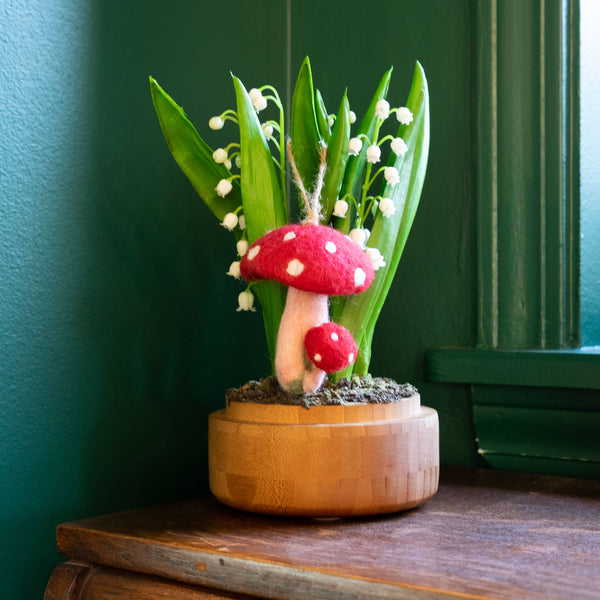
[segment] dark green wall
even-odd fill
[[[310,54],[315,80],[332,112],[347,84],[352,107],[361,114],[382,72],[394,64],[391,104],[402,104],[408,93],[414,61],[420,59],[428,76],[431,98],[431,154],[422,204],[378,329],[373,350],[372,373],[414,382],[422,391],[425,402],[440,410],[443,462],[470,464],[474,459],[470,415],[464,388],[423,383],[423,353],[440,345],[471,345],[474,340],[474,224],[472,184],[472,3],[467,0],[394,1],[366,11],[364,2],[291,0],[291,40],[287,34],[287,4],[276,0],[179,2],[141,1],[50,2],[6,0],[0,21],[0,556],[0,598],[39,599],[53,566],[59,561],[54,542],[55,524],[89,515],[189,497],[206,492],[206,414],[222,405],[224,389],[266,374],[269,368],[259,314],[235,313],[238,285],[224,274],[234,254],[231,239],[200,202],[168,153],[151,105],[147,77],[151,74],[177,99],[209,142],[222,143],[206,126],[209,117],[234,104],[230,70],[250,86],[271,83],[286,93],[286,49],[291,41],[292,82],[303,57]]]

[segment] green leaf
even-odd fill
[[[318,128],[314,97],[313,82],[309,60],[307,56],[302,64],[293,94],[291,114],[290,133],[294,157],[298,171],[307,190],[311,189],[317,176],[320,159],[319,151],[322,140]]]
[[[199,195],[216,217],[221,221],[227,213],[235,211],[242,203],[239,184],[234,180],[232,191],[224,198],[219,197],[216,193],[215,189],[219,181],[232,175],[224,165],[215,163],[212,157],[212,151],[200,136],[183,111],[152,77],[149,77],[152,98],[159,122],[169,149],[174,158]]]
[[[244,86],[238,78],[233,77],[237,103],[237,109],[240,132],[241,160],[241,184],[243,208],[247,226],[248,240],[252,243],[267,232],[287,223],[287,212],[278,176],[269,147],[255,110]],[[285,288],[277,282],[259,282],[254,288],[262,309],[268,348],[272,364],[274,363],[277,333],[285,302]]]
[[[274,161],[258,117],[245,88],[238,78],[233,77],[236,96],[240,135],[241,157],[241,183],[244,212],[247,221],[249,242],[252,243],[267,232],[287,223],[287,213]]]
[[[366,164],[366,156],[367,144],[363,143],[363,146],[358,156],[349,156],[340,195],[340,197],[350,194],[358,200]],[[377,121],[375,113],[375,107],[378,101],[386,97],[388,90],[393,68],[390,68],[381,79],[365,115],[361,122],[356,137],[364,133],[371,140],[374,134]],[[347,234],[353,226],[352,210],[348,218],[342,219],[336,219],[335,227]]]
[[[408,152],[402,157],[397,157],[393,154],[389,164],[396,167],[400,174],[400,182],[394,186],[386,185],[382,191],[382,196],[391,198],[396,206],[396,213],[387,219],[378,212],[367,246],[378,248],[388,264],[377,271],[375,280],[367,291],[349,301],[341,300],[332,305],[332,313],[335,320],[351,331],[359,348],[358,359],[352,367],[335,375],[336,379],[356,373],[362,376],[368,372],[374,327],[392,282],[414,219],[419,202],[427,165],[429,145],[429,105],[427,84],[422,66],[417,62],[409,97],[406,105],[412,112],[415,120],[408,126],[401,126],[398,135],[404,139],[408,146]]]
[[[327,169],[325,177],[322,196],[323,216],[323,222],[328,223],[332,213],[335,203],[339,196],[348,158],[348,147],[350,136],[350,128],[349,105],[346,92],[344,93],[332,131],[331,137],[329,141],[327,153]]]
[[[320,91],[317,88],[315,96],[316,101],[315,106],[318,129],[321,137],[328,144],[331,134],[331,129],[329,122],[328,114]]]

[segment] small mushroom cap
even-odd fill
[[[347,367],[355,361],[357,354],[357,346],[350,332],[342,326],[332,322],[327,322],[308,330],[305,336],[305,349],[310,360],[320,369],[328,373],[336,372]]]
[[[328,296],[347,295],[364,292],[374,280],[374,272],[371,262],[363,249],[340,232],[328,226],[310,224],[296,225],[298,224],[282,226],[266,234],[251,245],[241,262],[241,274],[247,281],[266,280],[275,280],[298,289]]]

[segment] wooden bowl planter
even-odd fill
[[[439,467],[438,419],[435,410],[421,406],[419,394],[392,403],[314,406],[310,408],[277,404],[230,402],[225,409],[212,413],[209,418],[209,473],[211,490],[217,499],[231,507],[257,513],[314,517],[338,517],[388,513],[412,508],[426,501],[437,492]]]

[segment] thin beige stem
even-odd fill
[[[327,150],[327,146],[322,144],[320,150],[320,161],[319,170],[312,194],[309,194],[306,189],[299,173],[293,156],[293,152],[291,140],[288,140],[287,146],[287,151],[290,163],[296,184],[301,194],[305,204],[306,216],[305,222],[319,224],[320,220],[321,206],[321,202],[320,198],[324,182],[324,178],[327,166],[326,162]]]
[[[307,216],[313,223],[318,224],[320,220],[321,206],[321,196],[327,164],[326,165],[327,148],[326,144],[322,144],[320,151],[320,163],[317,177],[313,191],[310,198],[311,211],[309,212]]]
[[[292,144],[291,140],[288,140],[286,147],[290,165],[293,173],[295,182],[300,192],[302,197],[305,204],[306,212],[308,213],[310,209],[310,200],[309,195],[306,190],[304,186],[303,182],[296,165],[293,154]]]

